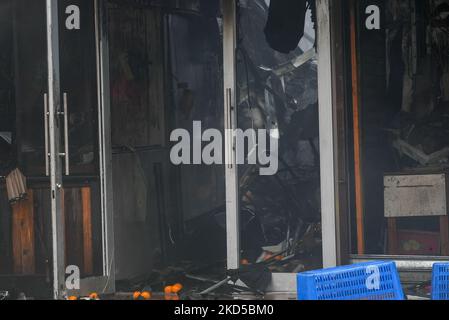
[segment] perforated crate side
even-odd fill
[[[298,300],[403,300],[404,297],[398,273],[394,262],[372,262],[334,268],[305,272],[297,275]],[[380,285],[379,289],[368,289],[366,282],[371,273],[366,270],[374,266],[378,267],[380,278]]]
[[[436,263],[433,265],[432,276],[432,300],[449,300],[449,262],[447,263]]]

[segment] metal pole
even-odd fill
[[[53,275],[53,293],[55,299],[60,299],[64,294],[65,289],[64,284],[64,277],[65,273],[64,266],[64,248],[65,244],[64,233],[64,224],[62,204],[62,179],[60,151],[60,127],[59,114],[61,111],[60,88],[59,59],[58,9],[58,0],[46,0],[47,34],[48,76],[48,88],[49,126],[50,158],[51,216],[52,227]]]
[[[236,156],[235,143],[233,131],[236,127],[237,122],[236,97],[236,31],[237,27],[236,22],[236,0],[222,0],[223,20],[223,55],[224,93],[224,101],[225,155],[226,201],[226,223],[227,245],[227,266],[228,270],[234,270],[239,268],[240,262],[239,206],[238,173],[236,162]]]
[[[109,51],[107,21],[107,2],[104,0],[95,0],[95,28],[97,52],[97,69],[99,120],[99,141],[100,163],[101,191],[102,225],[103,261],[103,275],[108,277],[107,285],[104,291],[111,292],[115,291],[115,275],[114,252],[113,202],[112,199],[113,188],[112,183],[111,133],[110,120],[110,98],[109,75]]]
[[[320,148],[321,201],[322,229],[323,267],[329,267],[336,266],[337,262],[336,215],[336,190],[335,145],[334,128],[335,126],[332,93],[332,57],[331,34],[330,0],[317,0],[316,4],[317,8],[318,58],[318,80]]]

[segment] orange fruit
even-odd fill
[[[141,292],[139,291],[135,291],[133,294],[133,299],[136,300],[141,296]]]
[[[164,297],[165,300],[172,300],[172,295],[170,294],[165,294]]]
[[[76,300],[79,299],[75,296],[70,296],[66,299],[69,300]]]
[[[171,286],[166,286],[164,289],[164,293],[167,294],[171,294],[173,291],[173,287]]]
[[[183,285],[179,283],[176,284],[172,286],[172,291],[173,293],[177,293],[181,291],[183,289]]]
[[[99,297],[97,293],[95,292],[93,292],[89,294],[89,298],[92,299],[96,299],[94,300],[99,299]]]
[[[246,259],[242,259],[241,261],[241,265],[249,265],[249,261]]]
[[[171,298],[171,300],[175,301],[179,301],[180,299],[179,295],[175,294],[177,295],[173,295]]]
[[[148,291],[144,291],[141,293],[141,297],[146,300],[152,299],[151,298],[151,293]]]

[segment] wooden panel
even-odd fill
[[[79,188],[64,188],[63,205],[63,209],[65,221],[66,259],[66,265],[77,265],[83,273],[83,263],[84,259],[83,254],[83,220],[82,207],[81,192]]]
[[[408,175],[388,176],[384,177],[385,217],[401,217],[424,216],[436,216],[447,215],[446,194],[446,180],[444,174],[436,174],[432,175]]]
[[[39,272],[46,272],[46,260],[51,249],[51,239],[47,239],[50,234],[50,230],[44,226],[45,222],[45,211],[50,209],[45,204],[48,194],[39,189],[37,190],[28,190],[28,198],[12,205],[12,212],[4,212],[12,217],[12,240],[13,272],[17,274],[33,274],[37,272],[36,257],[39,256]],[[62,199],[64,205],[63,213],[65,218],[64,222],[66,231],[66,263],[79,266],[84,276],[93,274],[94,265],[93,260],[92,208],[92,196],[90,187],[85,187],[81,188],[65,188]],[[36,211],[35,204],[35,194],[38,199],[37,202],[41,208]],[[35,221],[39,222],[35,226]]]
[[[93,274],[93,248],[92,225],[92,200],[90,187],[82,187],[80,188],[75,187],[71,188],[65,188],[63,196],[66,237],[66,265],[75,265],[79,267],[83,276],[88,276]]]
[[[12,228],[11,230],[12,209],[9,203],[6,190],[3,185],[0,185],[0,273],[7,274],[12,272],[13,263],[12,262]]]
[[[441,249],[441,255],[445,256],[449,256],[449,218],[446,214],[446,216],[441,216],[440,219],[440,237],[441,241],[440,245]]]
[[[12,233],[13,241],[13,265],[14,273],[19,274],[35,274],[35,253],[34,220],[34,210],[33,191],[29,189],[27,199],[17,202],[12,205],[13,213],[12,226],[13,232]]]
[[[82,204],[83,226],[83,234],[84,272],[87,276],[93,274],[93,256],[92,233],[92,220],[91,197],[91,190],[88,186],[81,189],[82,199]]]
[[[51,201],[50,190],[47,188],[37,188],[33,189],[34,205],[35,237],[35,250],[36,272],[38,274],[44,274],[49,278],[51,274],[52,240],[51,223]]]
[[[389,218],[387,219],[388,223],[388,253],[392,255],[398,254],[397,253],[398,249],[397,238],[397,229],[396,218]]]
[[[354,144],[354,170],[355,192],[356,219],[357,233],[357,254],[365,254],[365,244],[364,213],[363,183],[362,152],[361,136],[360,119],[361,121],[360,112],[361,114],[359,79],[357,41],[357,32],[356,1],[352,0],[350,6],[350,36],[351,58],[351,67],[352,93],[353,115]]]

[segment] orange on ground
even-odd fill
[[[164,289],[164,293],[167,294],[171,294],[173,291],[173,287],[171,286],[166,286]]]
[[[146,300],[152,299],[151,298],[151,293],[148,291],[144,291],[141,293],[141,297]]]
[[[89,295],[90,300],[91,299],[98,299],[99,297],[97,293],[95,292],[91,293]]]
[[[135,291],[133,294],[133,299],[136,300],[141,296],[141,292],[139,291]]]
[[[176,284],[172,286],[172,291],[173,293],[177,293],[181,291],[183,289],[183,285],[179,283]]]

